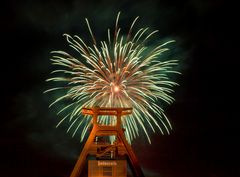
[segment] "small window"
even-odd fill
[[[112,177],[113,175],[113,170],[111,166],[104,166],[103,169],[103,176],[106,177]]]

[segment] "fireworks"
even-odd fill
[[[120,34],[120,28],[118,27],[119,13],[116,20],[115,30],[112,36],[108,28],[108,41],[103,41],[97,43],[87,19],[86,20],[87,26],[94,44],[89,46],[77,35],[72,36],[64,34],[70,47],[74,49],[79,55],[75,57],[64,51],[52,51],[52,64],[59,68],[53,71],[54,76],[46,81],[59,82],[61,86],[47,90],[46,92],[63,90],[64,94],[53,102],[50,107],[59,102],[68,102],[64,107],[59,110],[58,114],[63,115],[57,126],[65,121],[69,123],[68,131],[72,130],[74,136],[78,130],[81,132],[81,142],[83,139],[87,130],[91,125],[91,117],[81,115],[81,109],[84,107],[92,107],[96,106],[103,107],[133,107],[133,114],[122,118],[122,126],[126,129],[125,134],[126,138],[130,142],[138,136],[140,131],[144,132],[150,144],[149,129],[155,132],[155,129],[159,129],[162,134],[167,133],[172,129],[171,125],[160,105],[161,101],[171,104],[174,100],[170,95],[173,92],[172,87],[178,84],[169,78],[169,73],[179,73],[173,69],[177,64],[177,60],[160,61],[159,56],[169,49],[164,46],[175,41],[169,41],[150,49],[145,43],[158,31],[149,32],[148,28],[142,28],[132,35],[133,26],[139,17],[135,18],[126,36]],[[106,116],[98,119],[99,123],[106,124],[115,124],[110,117]]]

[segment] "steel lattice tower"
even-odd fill
[[[105,108],[95,107],[93,108],[82,108],[82,114],[86,115],[90,115],[93,117],[92,122],[93,126],[89,136],[79,157],[72,172],[70,177],[79,177],[85,164],[88,155],[94,155],[98,158],[105,155],[110,152],[113,152],[114,156],[126,156],[133,173],[137,177],[145,177],[140,167],[137,159],[130,145],[127,141],[124,135],[124,130],[121,125],[121,116],[127,115],[132,113],[132,108]],[[115,136],[117,141],[111,144],[100,144],[96,143],[96,138],[102,136]],[[98,121],[98,116],[111,116],[111,118],[116,117],[115,125],[101,125]]]

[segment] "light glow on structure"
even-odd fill
[[[169,74],[174,73],[180,73],[173,69],[178,64],[178,60],[168,60],[160,61],[159,56],[164,52],[169,50],[166,45],[175,41],[172,40],[150,48],[145,44],[157,31],[151,31],[147,28],[141,28],[134,34],[132,34],[133,27],[138,18],[134,20],[126,36],[120,34],[120,28],[118,27],[119,13],[116,20],[115,29],[112,36],[108,28],[108,41],[103,41],[97,42],[87,19],[86,21],[93,43],[90,47],[77,35],[72,36],[68,34],[64,34],[70,47],[74,49],[80,55],[74,56],[64,51],[52,51],[52,64],[59,68],[52,72],[53,76],[46,81],[52,81],[57,83],[61,83],[61,87],[52,88],[44,92],[64,90],[65,93],[50,104],[50,107],[59,102],[65,103],[66,99],[69,103],[59,110],[58,114],[64,115],[57,126],[65,121],[69,123],[68,133],[72,128],[73,137],[77,131],[81,131],[81,142],[83,139],[87,130],[91,125],[91,117],[81,115],[81,111],[83,107],[92,107],[96,106],[103,107],[133,107],[133,113],[122,118],[122,125],[125,130],[125,135],[129,143],[138,136],[140,131],[144,132],[150,144],[149,130],[155,132],[158,128],[162,134],[168,133],[172,128],[161,106],[161,101],[171,104],[174,100],[170,94],[173,92],[172,87],[178,84],[169,78]],[[103,124],[112,124],[110,116],[102,116],[98,121]]]

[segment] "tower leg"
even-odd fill
[[[78,161],[77,161],[73,170],[70,177],[79,177],[84,166],[85,161],[86,163],[87,154],[88,156],[88,151],[91,145],[94,140],[96,133],[96,127],[94,126],[85,145],[84,146],[84,147],[78,159]]]
[[[139,165],[138,161],[131,147],[128,143],[122,131],[120,131],[118,135],[119,135],[119,137],[123,143],[126,149],[127,155],[129,159],[131,166],[133,172],[135,177],[144,177],[144,175],[140,166]]]

